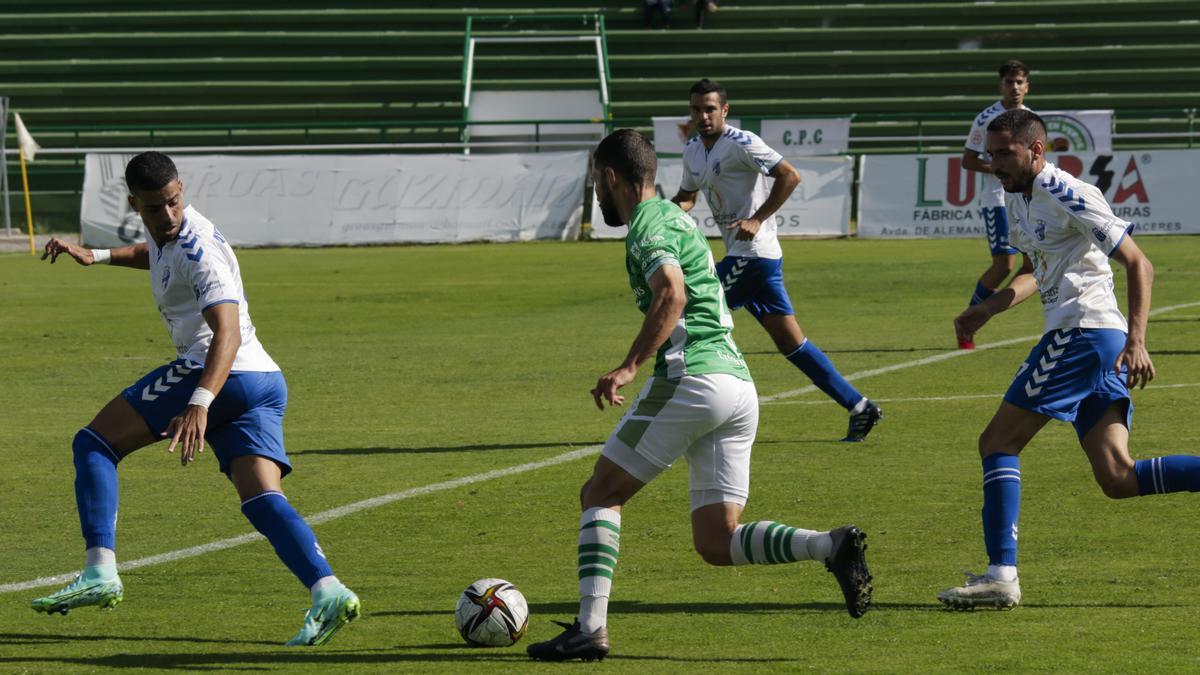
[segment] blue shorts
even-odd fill
[[[783,283],[782,266],[782,259],[771,259],[727,256],[716,264],[716,271],[724,289],[728,306],[733,309],[744,307],[757,318],[765,314],[794,315],[794,310]]]
[[[232,371],[225,384],[209,408],[205,438],[217,456],[220,470],[228,476],[232,459],[241,456],[255,455],[266,457],[279,465],[284,476],[292,471],[284,448],[282,424],[287,402],[287,388],[282,372]],[[171,419],[184,410],[203,372],[202,368],[189,368],[186,361],[178,360],[152,371],[121,394],[143,418],[154,435],[158,436],[165,432]]]
[[[1126,342],[1126,332],[1115,329],[1077,329],[1054,330],[1044,335],[1021,366],[1003,400],[1012,405],[1073,424],[1080,440],[1098,421],[1113,402],[1124,403],[1126,410],[1125,426],[1130,428],[1133,412],[1133,405],[1125,381],[1126,368],[1118,375],[1113,367]]]
[[[1011,246],[1009,236],[1009,223],[1005,206],[981,209],[985,225],[989,248],[992,255],[1014,255],[1020,252]]]

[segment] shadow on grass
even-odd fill
[[[15,645],[20,644],[35,645],[62,642],[108,642],[121,641],[144,642],[167,642],[248,645],[277,646],[278,643],[271,641],[253,641],[194,637],[188,636],[148,636],[102,635],[52,634],[18,633],[0,633],[0,645]]]
[[[472,648],[465,646],[456,647],[454,653],[399,653],[395,651],[345,652],[310,650],[301,651],[281,649],[261,652],[240,652],[208,654],[166,653],[120,654],[98,657],[47,656],[27,657],[0,657],[0,664],[89,667],[198,670],[218,671],[284,669],[290,666],[318,665],[331,666],[356,666],[415,663],[459,662],[477,664],[490,662],[511,664],[531,662],[523,649],[484,649]],[[715,657],[700,655],[691,657],[639,654],[609,654],[607,661],[652,662],[691,664],[728,663],[802,663],[805,659],[747,657]]]
[[[511,450],[549,448],[577,448],[602,444],[604,440],[592,441],[568,441],[552,443],[528,444],[500,444],[414,447],[410,448],[379,447],[316,449],[289,451],[289,455],[295,456],[302,455],[344,455],[405,454],[440,453],[503,450]]]

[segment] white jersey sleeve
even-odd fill
[[[752,132],[737,130],[732,138],[742,150],[741,155],[746,166],[761,173],[765,176],[769,176],[771,172],[783,159],[782,155],[777,152],[769,146],[758,136]]]
[[[240,293],[230,268],[221,255],[207,255],[205,247],[197,246],[195,252],[180,259],[181,267],[193,290],[198,308],[203,312],[215,305],[225,303],[240,304]]]
[[[1110,258],[1125,237],[1133,228],[1132,224],[1118,217],[1113,213],[1102,192],[1096,186],[1078,180],[1073,186],[1065,187],[1058,198],[1070,214],[1072,224],[1093,242],[1103,252]]]
[[[691,169],[691,164],[696,161],[695,155],[703,146],[699,137],[693,137],[685,147],[683,155],[683,171],[680,186],[680,191],[692,193],[700,191],[701,187]]]
[[[986,156],[986,144],[987,128],[992,119],[1005,111],[1001,101],[997,101],[977,115],[973,121],[964,148]]]

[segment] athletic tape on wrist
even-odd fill
[[[111,261],[111,249],[92,249],[93,259],[93,264],[109,264]]]
[[[187,405],[195,405],[203,407],[207,409],[216,396],[213,393],[206,389],[198,386],[194,391]]]

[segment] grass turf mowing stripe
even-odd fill
[[[410,489],[360,501],[318,513],[306,518],[310,525],[315,525],[373,508],[423,495],[452,489],[476,483],[535,470],[598,454],[603,446],[595,445],[568,452],[546,459]],[[179,550],[119,563],[119,570],[129,570],[183,559],[239,546],[262,539],[262,534],[249,533]],[[1037,339],[1041,335],[1033,335],[977,346],[975,350],[957,350],[894,365],[860,372],[847,376],[847,380],[866,377],[929,364],[991,348]],[[42,577],[28,581],[0,584],[0,593],[16,592],[67,583],[74,579],[76,572],[71,572],[48,577]],[[768,403],[817,390],[815,385],[761,398],[760,402]],[[1150,317],[1179,309],[1200,306],[1200,301],[1151,310]]]

